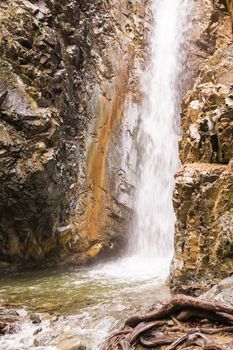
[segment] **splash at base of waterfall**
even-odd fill
[[[132,281],[136,282],[139,281],[143,282],[151,280],[155,283],[161,284],[165,282],[169,274],[169,268],[171,257],[166,256],[163,258],[159,257],[152,260],[151,257],[147,257],[139,255],[133,255],[108,262],[104,264],[100,264],[89,273],[91,275],[96,276],[124,281]]]
[[[37,272],[10,277],[1,277],[0,282],[0,300],[4,302],[8,309],[17,310],[25,310],[28,314],[24,319],[19,333],[0,337],[0,350],[59,350],[81,345],[88,350],[98,350],[105,339],[113,329],[117,327],[121,321],[131,315],[146,309],[154,303],[165,299],[170,296],[169,288],[163,284],[159,271],[159,266],[149,274],[149,267],[129,258],[129,261],[119,260],[112,263],[102,264],[95,267],[78,269],[52,270]],[[40,315],[41,323],[37,324],[33,323],[29,316],[35,312]],[[142,268],[147,271],[143,280]],[[126,261],[130,269],[126,270]]]

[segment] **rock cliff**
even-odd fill
[[[121,177],[113,179],[108,160],[115,141],[120,135],[117,127],[123,117],[123,108],[126,95],[133,99],[135,88],[130,67],[137,65],[136,60],[140,61],[146,26],[142,24],[146,17],[146,0],[86,1],[63,0],[59,1],[47,0],[6,0],[0,4],[0,204],[0,253],[1,267],[7,267],[7,263],[16,263],[20,262],[29,266],[48,261],[65,261],[80,262],[99,253],[104,246],[120,245],[119,229],[127,217],[129,209],[117,200],[114,188],[115,181],[121,181]],[[119,162],[110,166],[120,171]]]
[[[131,210],[130,203],[134,187],[126,175],[131,172],[131,182],[134,169],[127,162],[131,146],[121,147],[122,142],[131,144],[135,121],[134,107],[138,104],[140,98],[137,72],[143,67],[148,26],[151,19],[147,0],[82,1],[78,0],[6,0],[0,4],[0,242],[0,269],[7,268],[9,263],[31,266],[51,262],[82,263],[106,251],[116,252],[124,242]],[[232,1],[197,0],[192,18],[194,30],[190,33],[191,42],[187,61],[193,68],[187,70],[185,89],[190,85],[191,77],[196,76],[182,103],[182,126],[183,134],[180,144],[181,168],[176,177],[176,188],[174,194],[174,205],[177,216],[175,243],[175,257],[173,262],[171,281],[173,285],[186,285],[191,283],[193,288],[199,288],[232,272],[233,230],[232,214],[233,168],[233,86]]]
[[[203,59],[199,67],[199,72],[193,86],[183,99],[181,120],[183,133],[180,143],[180,154],[182,166],[176,177],[176,186],[174,194],[174,205],[177,217],[175,240],[175,257],[172,264],[171,281],[173,286],[194,290],[206,287],[229,275],[233,272],[233,154],[233,59],[232,21],[231,16],[232,6],[230,2],[215,2],[204,32],[198,43],[202,50]]]

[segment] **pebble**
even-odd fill
[[[41,319],[39,314],[34,314],[34,313],[30,315],[30,318],[33,323],[41,323]]]

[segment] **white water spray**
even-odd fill
[[[3,293],[10,294],[10,290],[15,288],[16,296],[25,295],[25,304],[38,299],[42,295],[43,300],[47,300],[49,295],[55,296],[55,305],[62,305],[67,296],[68,300],[67,305],[73,305],[76,310],[77,296],[81,296],[80,305],[80,315],[74,315],[54,321],[45,319],[40,325],[33,325],[30,320],[25,321],[19,334],[5,335],[0,342],[0,348],[5,350],[42,349],[47,350],[58,349],[59,340],[72,340],[75,336],[78,344],[80,339],[86,341],[93,350],[99,349],[104,338],[110,331],[116,321],[115,317],[124,311],[137,309],[140,303],[145,306],[155,301],[155,292],[157,287],[157,299],[167,297],[168,291],[162,289],[158,292],[159,283],[166,279],[173,249],[173,239],[175,218],[172,203],[172,194],[174,186],[174,175],[179,165],[178,148],[178,123],[179,107],[181,100],[181,83],[184,70],[182,66],[185,59],[185,50],[181,49],[184,42],[190,8],[192,0],[153,0],[153,13],[155,20],[155,27],[152,34],[150,64],[143,77],[144,102],[142,106],[137,144],[135,149],[140,149],[139,159],[137,190],[135,196],[135,211],[136,215],[134,227],[129,244],[129,256],[118,260],[113,263],[105,264],[89,271],[69,272],[62,275],[53,281],[53,277],[39,279],[36,275],[33,285],[30,277],[26,289],[22,289],[21,283],[7,285],[2,289]],[[135,109],[131,109],[131,118],[138,113],[139,106]],[[80,288],[74,289],[76,283]],[[35,294],[32,299],[33,289]],[[96,299],[96,304],[91,302]],[[143,279],[143,283],[137,282]],[[132,153],[131,158],[136,155]]]
[[[134,206],[135,216],[131,231],[128,247],[128,256],[97,268],[99,273],[105,275],[126,280],[152,280],[158,284],[165,281],[169,273],[169,269],[173,251],[173,244],[175,217],[172,201],[174,186],[174,176],[179,166],[178,140],[179,136],[179,117],[182,94],[182,84],[185,74],[186,51],[184,45],[188,28],[192,0],[153,0],[151,4],[154,21],[154,26],[151,35],[149,64],[147,70],[143,72],[141,78],[144,97],[142,107],[130,108],[127,114],[125,123],[129,129],[128,123],[137,129],[138,137],[129,141],[129,134],[124,140],[123,145],[126,156],[125,160],[128,165],[128,177],[130,182],[130,171],[135,161],[135,150],[139,151],[137,156],[138,162],[136,190],[134,198]],[[139,120],[137,125],[132,124],[133,119]],[[131,129],[131,134],[135,133]]]
[[[166,257],[168,265],[173,252],[173,242],[175,218],[172,202],[172,195],[174,187],[174,177],[179,165],[178,143],[179,131],[179,108],[181,101],[181,76],[184,72],[183,65],[185,58],[185,53],[182,47],[186,34],[191,0],[155,0],[152,5],[152,9],[155,20],[155,24],[151,40],[151,56],[149,66],[142,79],[144,95],[144,101],[141,113],[138,140],[138,146],[140,150],[139,158],[138,173],[139,178],[135,198],[135,211],[136,215],[134,227],[129,244],[130,254],[138,256],[139,261],[142,259],[155,260],[160,257]]]

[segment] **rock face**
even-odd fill
[[[212,287],[212,288],[202,295],[202,297],[208,300],[213,300],[230,303],[233,304],[233,276],[232,276],[222,280],[219,284]]]
[[[111,177],[111,169],[107,161],[110,157],[110,149],[114,148],[114,143],[120,132],[118,126],[124,114],[124,103],[127,94],[132,100],[135,92],[132,68],[140,58],[146,26],[141,27],[146,17],[146,0],[86,1],[63,0],[59,1],[47,0],[7,0],[0,4],[0,203],[0,261],[5,262],[27,262],[29,265],[47,260],[65,260],[70,257],[71,261],[78,262],[100,253],[104,246],[111,246],[117,241],[119,245],[120,238],[115,238],[128,214],[128,208],[118,201],[113,190],[115,182]],[[117,170],[118,164],[110,164]]]
[[[175,257],[172,264],[171,283],[177,287],[203,288],[229,275],[233,270],[233,149],[233,57],[232,22],[225,4],[216,2],[212,15],[203,36],[210,39],[202,46],[207,57],[200,66],[200,70],[192,88],[186,95],[183,101],[181,118],[183,134],[180,144],[180,154],[182,166],[176,177],[176,186],[174,194],[174,205],[177,217],[175,240]]]
[[[133,174],[134,167],[128,164],[128,155],[131,151],[135,110],[140,98],[138,91],[137,71],[143,66],[148,24],[150,20],[148,0],[81,1],[77,0],[6,0],[0,4],[0,238],[0,269],[6,263],[34,264],[60,261],[78,263],[94,258],[106,251],[116,251],[123,244],[131,209],[130,200],[134,187],[127,177],[126,172]],[[191,33],[190,64],[196,67],[200,64],[198,77],[183,101],[182,126],[184,134],[180,144],[181,163],[187,164],[178,173],[174,201],[178,219],[176,233],[176,255],[173,266],[173,283],[202,280],[206,267],[211,266],[209,277],[222,277],[232,269],[232,161],[233,148],[232,129],[233,94],[232,67],[233,46],[231,28],[232,3],[220,1],[213,6],[212,1],[198,0],[192,20],[197,29]]]

